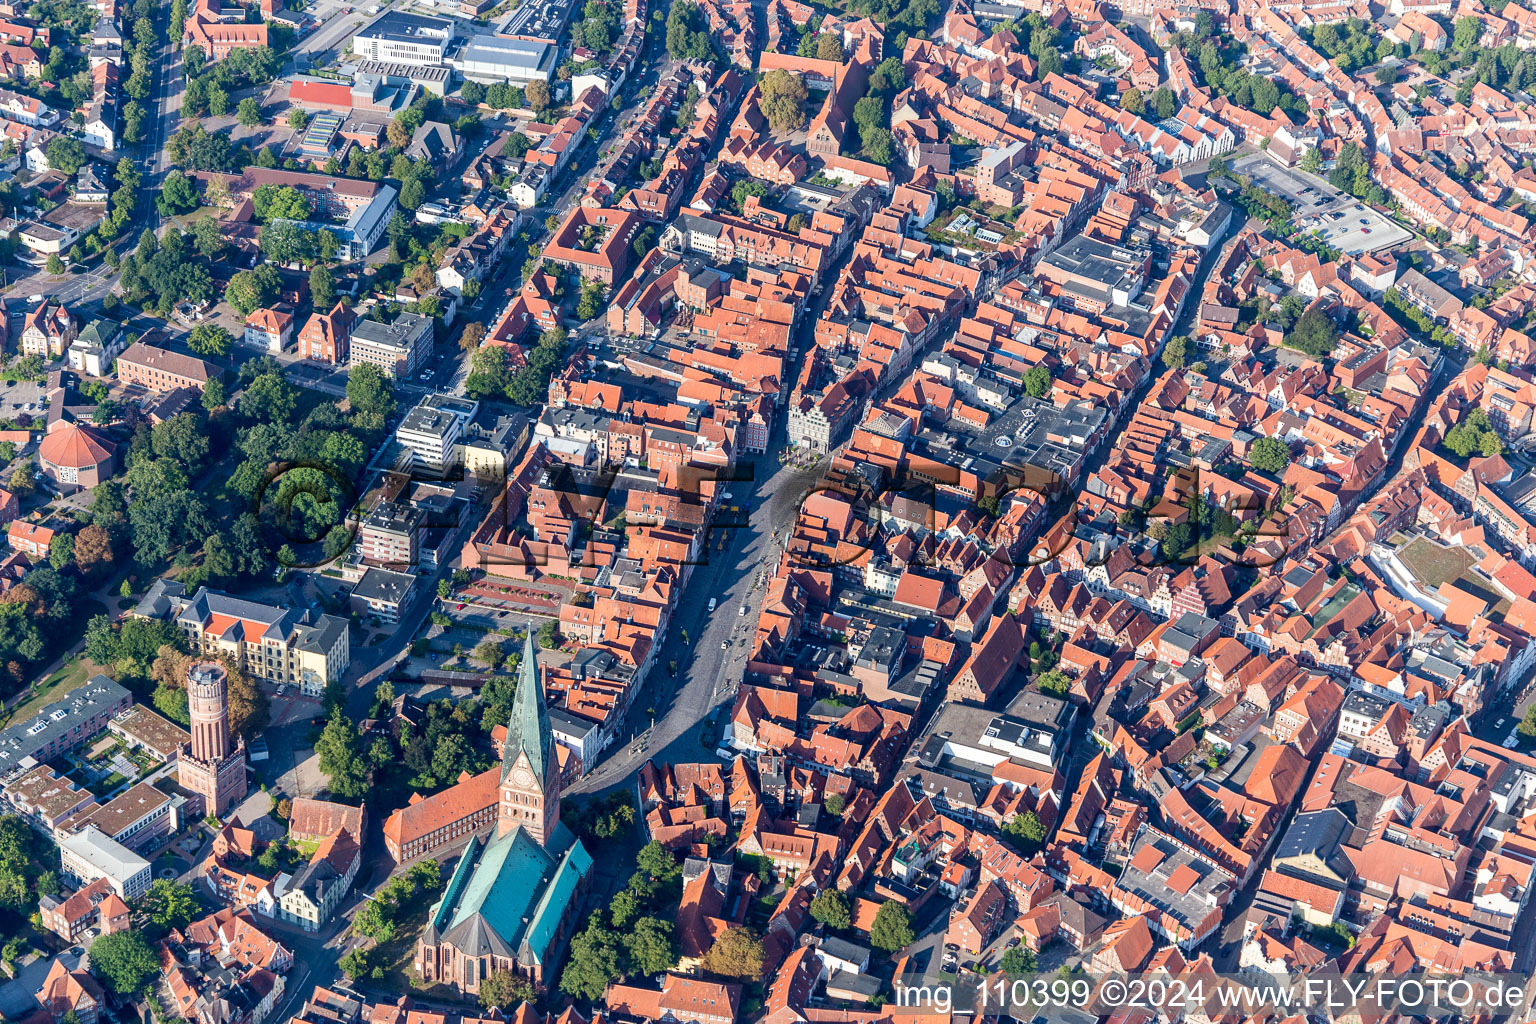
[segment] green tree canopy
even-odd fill
[[[1290,451],[1281,439],[1270,437],[1260,437],[1249,448],[1249,462],[1254,469],[1276,475],[1284,471],[1290,459]]]
[[[747,926],[731,927],[718,937],[703,959],[703,967],[708,972],[745,981],[761,980],[766,953],[762,940],[753,929]]]
[[[146,893],[137,902],[134,909],[148,917],[156,926],[167,930],[184,928],[200,911],[191,885],[162,878],[154,881]]]
[[[98,938],[90,948],[90,970],[116,995],[127,998],[138,996],[160,973],[159,958],[153,946],[137,931],[124,931]]]
[[[851,910],[847,895],[834,888],[822,889],[812,900],[809,910],[812,917],[832,930],[839,931],[849,928],[851,922]]]
[[[872,945],[882,952],[893,953],[910,944],[915,937],[911,922],[911,915],[905,906],[893,900],[887,900],[878,910],[871,926],[870,935]]]

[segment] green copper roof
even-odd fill
[[[551,754],[552,734],[537,667],[536,650],[531,633],[525,637],[525,646],[520,660],[518,681],[502,756],[502,780],[506,778],[521,752],[526,754],[531,767],[541,786],[547,781],[546,772],[553,769]]]
[[[577,894],[580,883],[590,872],[593,866],[592,858],[578,838],[566,852],[533,912],[531,924],[524,941],[536,961],[544,964],[551,943]]]
[[[554,858],[522,829],[515,829],[511,833],[492,839],[486,846],[456,906],[449,933],[478,916],[482,918],[495,934],[514,948],[527,927],[535,897],[539,893],[543,881],[555,866]]]
[[[482,844],[480,838],[471,838],[456,866],[449,883],[439,901],[431,909],[430,927],[441,932],[446,927],[449,918],[473,872],[477,854]]]

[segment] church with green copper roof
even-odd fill
[[[478,993],[481,981],[492,972],[510,970],[542,989],[551,981],[581,906],[593,865],[590,853],[559,819],[561,782],[532,636],[525,641],[514,702],[502,752],[495,835],[473,838],[457,862],[442,898],[434,907],[416,952],[415,967],[425,983],[445,984],[465,994]]]

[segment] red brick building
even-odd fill
[[[628,272],[634,234],[643,222],[639,215],[629,211],[577,206],[572,208],[544,250],[544,258],[576,271],[582,278],[612,285]]]
[[[334,365],[344,365],[348,362],[350,335],[353,319],[352,313],[338,301],[334,308],[327,314],[315,313],[307,320],[298,337],[298,353],[300,357]]]

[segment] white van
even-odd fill
[[[711,598],[708,603],[707,610],[709,612],[713,612],[717,605],[717,598]]]

